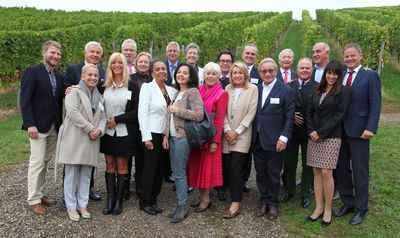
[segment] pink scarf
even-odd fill
[[[207,90],[206,87],[207,87],[206,84],[203,85],[199,87],[199,91],[203,101],[203,103],[209,115],[211,115],[213,103],[215,102],[224,90],[223,89],[222,87],[218,82],[215,86],[210,89]]]

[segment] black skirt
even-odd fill
[[[115,133],[114,136],[110,136],[106,134],[102,137],[101,136],[100,145],[100,152],[109,155],[121,157],[131,157],[135,155],[136,146],[136,142],[133,135],[130,135],[122,137],[117,137]]]

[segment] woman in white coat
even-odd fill
[[[88,204],[90,180],[92,168],[97,166],[100,144],[99,138],[105,132],[106,121],[104,109],[104,101],[96,86],[98,81],[98,70],[96,66],[92,64],[86,64],[82,69],[82,78],[79,85],[72,86],[72,91],[65,97],[66,116],[64,122],[60,128],[58,138],[56,156],[56,162],[65,165],[64,192],[65,202],[70,220],[79,221],[80,217],[78,212],[85,218],[91,218],[91,214],[86,209]],[[79,179],[78,188],[76,188],[76,179]]]

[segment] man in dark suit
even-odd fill
[[[79,63],[70,65],[67,66],[64,76],[64,84],[66,88],[70,86],[79,84],[81,78],[81,74],[82,68],[86,63],[91,63],[96,65],[99,71],[99,79],[97,85],[97,87],[101,94],[105,91],[103,86],[105,79],[105,70],[99,66],[100,61],[102,56],[103,50],[101,46],[98,42],[92,41],[85,44],[84,54],[85,60]]]
[[[129,75],[133,75],[136,72],[135,67],[135,61],[137,50],[137,46],[136,42],[132,39],[125,39],[122,44],[121,47],[121,51],[124,56],[127,63],[128,71]]]
[[[169,59],[165,62],[167,66],[168,77],[166,81],[166,85],[170,86],[175,83],[174,76],[174,72],[177,67],[179,64],[178,58],[180,54],[180,48],[178,43],[174,41],[170,41],[172,42],[169,42],[166,48],[166,55],[168,58]]]
[[[288,83],[296,79],[297,79],[298,76],[296,72],[290,69],[293,63],[294,57],[294,51],[288,48],[283,50],[279,53],[278,61],[280,66],[279,72],[278,70],[277,75],[277,79],[285,83]]]
[[[258,85],[259,91],[259,99],[255,119],[253,124],[252,141],[253,153],[256,172],[256,180],[260,195],[260,207],[256,214],[258,216],[263,216],[266,212],[268,220],[275,220],[278,216],[278,206],[279,202],[278,198],[280,183],[280,172],[282,168],[284,159],[284,152],[286,148],[287,141],[291,138],[295,114],[295,98],[293,90],[282,82],[276,79],[277,70],[277,66],[273,59],[267,58],[260,62],[259,71],[263,82]]]
[[[229,72],[233,62],[234,62],[234,57],[232,53],[228,50],[224,50],[219,53],[217,57],[217,62],[219,65],[221,69],[221,74],[219,82],[224,89],[229,83]]]
[[[364,221],[368,206],[369,168],[369,146],[370,140],[377,131],[381,107],[381,87],[379,75],[374,71],[370,70],[366,70],[361,66],[362,52],[359,45],[353,43],[345,46],[343,51],[344,57],[344,61],[347,66],[344,76],[343,83],[346,87],[350,88],[350,102],[348,110],[343,122],[343,135],[341,149],[338,162],[337,169],[336,168],[340,195],[343,205],[341,208],[333,212],[334,216],[339,217],[351,212],[356,208],[356,212],[349,222],[352,225],[360,224]],[[350,160],[352,167],[352,173],[350,169]],[[352,174],[354,178],[354,184],[353,182]]]
[[[287,202],[294,196],[296,187],[296,172],[298,159],[299,147],[301,145],[302,170],[301,181],[302,208],[307,208],[310,204],[310,200],[309,198],[313,175],[313,171],[311,167],[307,166],[306,162],[306,158],[308,138],[306,123],[305,118],[307,107],[310,103],[313,95],[315,95],[317,83],[311,79],[310,79],[312,71],[312,60],[309,58],[301,58],[298,63],[297,72],[299,78],[288,84],[294,90],[295,98],[295,119],[292,136],[288,143],[284,165],[284,169],[286,190],[281,200],[283,202]]]
[[[326,66],[327,65],[329,60],[330,48],[328,44],[324,42],[319,42],[314,45],[312,51],[312,57],[315,64],[312,74],[311,79],[317,82],[318,83],[321,81],[322,75]]]
[[[81,79],[81,75],[83,66],[87,63],[91,63],[97,66],[99,73],[99,79],[97,85],[97,87],[101,94],[103,95],[104,89],[103,85],[105,81],[105,70],[98,65],[102,56],[103,51],[101,46],[98,42],[90,41],[85,45],[84,54],[85,60],[77,64],[68,65],[65,72],[64,77],[64,84],[66,88],[67,88],[73,85],[77,85]],[[92,169],[91,180],[90,185],[89,198],[95,201],[101,201],[101,196],[93,191],[92,189],[94,185],[94,174],[95,168]]]
[[[28,67],[24,72],[21,79],[21,85],[20,102],[23,121],[22,129],[27,130],[30,142],[31,152],[28,170],[28,197],[27,201],[30,207],[35,214],[46,214],[46,210],[43,205],[55,204],[54,200],[50,199],[43,195],[42,190],[44,186],[47,168],[47,164],[50,160],[55,150],[57,139],[57,133],[62,121],[62,112],[64,91],[62,75],[55,69],[61,58],[61,45],[54,41],[48,41],[43,44],[42,49],[43,60],[40,64]]]
[[[257,68],[254,64],[257,58],[258,54],[258,50],[255,44],[247,44],[244,49],[242,56],[244,62],[248,68],[248,70],[250,77],[250,82],[256,85],[257,85],[262,81]]]

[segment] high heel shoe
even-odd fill
[[[201,201],[199,205],[195,210],[195,212],[203,212],[207,210],[209,207],[210,209],[211,203],[211,201],[209,201],[208,205],[204,207],[201,207]]]
[[[314,222],[323,216],[324,213],[323,212],[316,218],[315,219],[310,216],[307,217],[307,221]]]

